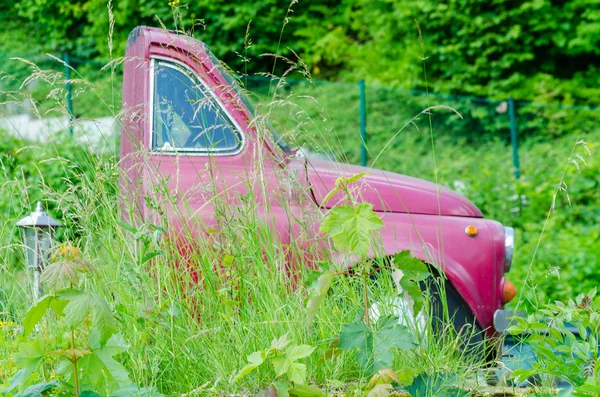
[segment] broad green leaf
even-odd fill
[[[307,303],[307,308],[306,319],[308,324],[311,324],[318,311],[321,304],[322,304],[326,297],[334,277],[336,273],[331,269],[327,269],[329,270],[325,270],[309,290],[309,299]]]
[[[102,396],[94,391],[91,391],[87,390],[82,392],[78,395],[81,397],[102,397]]]
[[[24,332],[24,336],[29,335],[33,329],[41,319],[44,315],[50,306],[51,302],[54,300],[54,296],[50,295],[45,295],[34,305],[28,310],[24,318],[23,322]]]
[[[274,382],[273,383],[273,387],[274,386],[277,392],[277,397],[288,397],[289,395],[289,391],[292,387],[291,383],[283,380],[278,380]]]
[[[405,294],[407,294],[412,299],[413,307],[413,314],[416,316],[420,312],[422,308],[424,303],[424,299],[423,292],[418,284],[410,280],[406,279],[401,279],[400,284]]]
[[[69,285],[77,287],[79,283],[79,273],[89,272],[91,269],[90,264],[80,259],[78,260],[63,260],[52,263],[44,269],[41,275],[41,281],[52,290],[56,291]]]
[[[97,390],[104,390],[108,389],[113,390],[131,384],[128,372],[126,368],[114,358],[116,356],[127,351],[128,347],[120,334],[115,334],[102,346],[99,345],[91,346],[93,354],[84,356],[78,361],[78,365],[81,369],[82,373],[82,377],[86,377],[88,382],[92,384]]]
[[[279,338],[275,339],[271,342],[271,348],[281,351],[283,351],[285,348],[289,343],[289,341],[287,337],[287,333]]]
[[[431,396],[442,397],[466,397],[470,396],[470,392],[456,388],[456,380],[457,378],[455,374],[450,374],[438,373],[431,375],[424,373],[422,373],[416,377],[411,385],[405,388],[412,397],[427,397]]]
[[[372,373],[373,365],[373,336],[371,332],[364,323],[362,321],[343,325],[339,338],[339,349],[346,350],[358,349],[357,355],[357,359],[362,370],[366,373]]]
[[[48,391],[55,389],[60,387],[60,382],[56,380],[54,380],[47,382],[43,382],[36,384],[32,385],[27,388],[22,392],[17,394],[15,397],[45,397]]]
[[[304,385],[306,381],[307,375],[306,364],[291,362],[290,360],[289,368],[287,369],[287,373],[288,379],[297,385]]]
[[[320,233],[326,233],[332,239],[335,246],[341,252],[353,253],[361,257],[366,257],[371,244],[371,236],[372,232],[384,226],[382,220],[372,209],[372,204],[368,203],[363,203],[355,206],[342,206],[334,208],[323,221],[320,228]]]
[[[285,357],[280,357],[272,360],[271,362],[275,372],[276,376],[279,377],[286,373],[290,367],[292,363],[290,360]]]
[[[64,309],[63,312],[67,326],[72,330],[78,327],[91,312],[94,302],[94,297],[89,293],[84,291],[69,289],[60,292],[58,295],[59,299],[68,301],[68,303]]]
[[[343,350],[350,350],[356,348],[362,349],[365,348],[369,348],[370,340],[372,336],[370,331],[364,322],[353,322],[355,323],[345,324],[342,329],[339,336],[339,348]]]
[[[286,350],[286,358],[291,361],[295,361],[309,356],[315,349],[314,347],[307,345],[289,346]]]
[[[242,368],[234,380],[234,383],[245,376],[252,371],[264,363],[264,360],[267,353],[263,350],[250,354],[247,358],[249,362],[246,366]]]
[[[519,382],[525,381],[529,378],[538,374],[538,370],[535,368],[526,369],[520,368],[515,370],[510,374],[510,378],[513,379],[517,380]]]
[[[106,301],[99,294],[92,292],[94,304],[92,308],[92,328],[98,332],[101,344],[106,343],[118,330],[118,324],[110,307]]]
[[[398,318],[393,316],[386,316],[380,318],[377,324],[377,329],[374,336],[374,363],[373,367],[375,372],[382,370],[391,368],[393,361],[393,353],[392,348],[396,348],[406,350],[410,350],[417,346],[414,336],[406,326],[398,324]]]
[[[402,271],[405,278],[418,282],[424,280],[430,276],[430,273],[428,268],[421,259],[411,256],[409,250],[404,250],[394,255],[393,263],[396,268]]]
[[[17,363],[23,368],[19,371],[11,378],[10,385],[3,393],[5,394],[19,386],[25,386],[44,358],[44,342],[42,338],[38,338],[30,342],[22,342],[19,346],[19,351],[17,355]]]
[[[289,390],[289,394],[296,397],[320,397],[324,396],[323,391],[315,385],[296,385]]]

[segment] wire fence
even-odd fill
[[[511,169],[517,179],[521,173],[519,146],[524,141],[547,140],[573,133],[584,135],[599,130],[600,108],[581,106],[521,102],[509,97],[496,99],[434,93],[365,84],[363,80],[353,83],[298,80],[287,78],[285,82],[254,76],[242,78],[242,82],[253,95],[253,99],[269,113],[275,126],[284,137],[349,162],[366,165],[376,161],[383,150],[401,151],[403,141],[410,135],[427,135],[422,132],[433,131],[436,136],[450,139],[461,145],[476,145],[492,141],[499,141],[511,146],[512,158]],[[56,108],[50,97],[58,97],[63,112],[72,122],[67,123],[70,133],[80,119],[114,117],[118,112],[121,101],[122,72],[118,69],[100,70],[106,63],[73,58],[66,53],[59,56],[43,56],[37,55],[17,57],[0,53],[1,95],[3,100],[2,117],[21,112],[28,107],[19,105],[16,92],[24,92],[36,103],[36,111],[51,118]],[[40,74],[38,78],[27,80],[36,70]],[[94,82],[93,88],[82,80]],[[15,58],[27,59],[29,63]]]

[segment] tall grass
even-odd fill
[[[120,323],[120,330],[131,348],[122,359],[134,381],[142,385],[156,385],[166,395],[222,394],[244,392],[255,395],[274,378],[268,368],[261,368],[237,384],[231,381],[251,353],[269,346],[273,340],[285,335],[295,344],[307,344],[318,348],[306,361],[310,381],[324,386],[368,381],[356,363],[353,353],[333,348],[342,325],[354,321],[363,299],[360,282],[352,277],[337,277],[313,324],[306,323],[307,280],[315,263],[320,244],[284,244],[268,214],[281,209],[290,218],[298,216],[298,209],[306,213],[296,235],[316,240],[309,219],[320,220],[321,211],[308,206],[307,192],[283,172],[278,179],[288,181],[279,188],[295,190],[306,203],[293,204],[274,200],[267,186],[249,182],[260,181],[265,159],[257,155],[258,168],[249,171],[246,193],[229,199],[217,182],[203,188],[213,193],[200,208],[214,208],[219,227],[209,232],[197,214],[198,204],[187,200],[196,192],[172,192],[166,178],[158,178],[146,200],[157,215],[152,219],[140,219],[133,204],[124,197],[121,169],[116,155],[95,155],[83,144],[67,137],[38,143],[39,147],[24,147],[3,159],[3,209],[1,217],[0,318],[19,322],[27,306],[27,277],[23,270],[20,238],[12,225],[40,198],[65,225],[57,239],[78,247],[95,270],[96,276],[85,280],[86,288],[98,291],[107,298]],[[503,142],[491,141],[478,147],[458,146],[442,137],[436,140],[436,179],[463,192],[490,213],[508,221],[517,219],[506,206],[524,207],[505,200],[509,193],[519,196],[528,179],[516,186],[507,165],[510,154]],[[352,154],[348,149],[348,133],[341,132],[344,119],[336,119],[318,100],[301,90],[290,90],[284,78],[276,80],[270,99],[259,108],[255,123],[262,138],[269,134],[263,118],[272,119],[288,141],[352,160]],[[483,363],[468,361],[457,347],[456,337],[450,331],[445,339],[430,333],[422,334],[421,345],[411,352],[394,352],[394,368],[407,373],[446,372],[461,374],[462,383]],[[416,129],[403,130],[385,151],[375,143],[374,155],[381,155],[381,164],[394,170],[423,177],[431,173],[430,140]],[[397,290],[391,277],[381,274],[368,288],[369,302],[384,302],[381,311],[391,313],[394,308],[384,305]],[[64,82],[60,76],[34,68],[35,76],[57,90]],[[0,359],[0,380],[4,385],[16,370],[11,359]],[[106,107],[114,99],[87,83],[81,86]],[[0,351],[6,357],[14,356],[19,342],[15,336],[6,337]],[[544,150],[532,147],[524,150],[532,164],[548,156]],[[7,168],[4,160],[17,159],[27,156],[30,164]],[[57,100],[57,111],[65,112],[61,96],[56,92],[48,101]],[[519,254],[527,253],[517,250],[513,274],[521,275]],[[38,377],[52,377],[49,366]],[[397,131],[409,120],[398,120]],[[49,340],[59,348],[59,337]],[[290,74],[299,63],[290,62]]]
[[[338,277],[312,325],[306,322],[307,279],[322,244],[299,244],[298,235],[317,242],[321,238],[310,234],[314,229],[309,214],[318,222],[322,212],[309,206],[307,194],[301,184],[288,178],[285,169],[279,179],[288,181],[281,188],[292,189],[307,202],[292,203],[274,200],[266,186],[260,186],[263,158],[257,156],[258,167],[248,171],[247,193],[231,198],[222,192],[216,174],[212,186],[203,187],[215,193],[202,205],[214,207],[219,228],[208,231],[196,213],[198,206],[186,200],[188,193],[171,191],[166,177],[159,177],[145,199],[156,215],[153,219],[140,219],[133,204],[126,200],[119,180],[124,178],[115,155],[94,155],[82,142],[76,143],[68,137],[47,141],[13,154],[12,160],[28,153],[31,164],[4,171],[4,188],[11,191],[10,197],[30,197],[22,202],[5,204],[11,211],[3,214],[3,292],[8,291],[4,316],[18,322],[28,305],[26,276],[23,270],[19,236],[11,224],[26,212],[32,203],[40,198],[65,225],[57,239],[79,248],[96,273],[85,281],[85,287],[100,292],[110,303],[120,323],[120,330],[130,346],[126,357],[122,358],[134,381],[142,385],[156,385],[165,394],[256,392],[274,378],[267,368],[260,369],[239,383],[232,383],[233,377],[244,364],[249,354],[269,346],[271,341],[284,335],[295,344],[308,344],[318,349],[307,361],[309,380],[320,385],[366,381],[351,352],[343,352],[333,347],[343,324],[352,322],[362,304],[363,294],[360,283],[351,277]],[[474,364],[465,361],[453,338],[437,339],[426,333],[419,348],[411,352],[395,352],[395,365],[408,373],[447,371],[467,373]],[[290,218],[298,216],[298,208],[306,214],[291,244],[283,244],[269,217],[270,211],[281,210]],[[396,288],[391,277],[382,275],[368,288],[369,302],[384,302],[379,309],[390,314],[393,308],[385,303]],[[32,66],[35,77],[56,88],[65,82],[56,75]],[[316,139],[334,149],[343,143],[331,140],[329,126],[325,125]],[[15,368],[11,359],[2,362],[2,382],[6,385]],[[50,344],[60,348],[60,335],[53,335],[51,319],[43,331]],[[4,345],[8,356],[16,354],[19,338],[9,338]],[[112,102],[87,82],[84,87],[98,96],[98,102],[107,104]],[[270,108],[277,106],[298,106],[275,95]],[[309,119],[297,127],[320,126],[321,121]],[[257,127],[261,134],[269,134],[257,115]],[[38,377],[42,379],[53,375],[49,366]],[[286,139],[294,138],[295,130],[286,130]],[[60,101],[56,109],[66,112]]]

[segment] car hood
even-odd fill
[[[357,202],[366,202],[372,204],[375,211],[382,212],[425,214],[470,217],[483,217],[481,211],[472,203],[461,195],[457,193],[430,182],[404,175],[324,160],[314,159],[308,159],[306,165],[306,177],[316,203],[325,208],[330,208],[347,202],[345,193],[339,192],[332,196],[327,202],[323,202],[328,193],[334,189],[336,178],[349,176],[367,172],[369,173],[351,185],[350,192]]]

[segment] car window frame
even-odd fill
[[[178,155],[182,154],[196,156],[233,156],[241,153],[246,145],[246,136],[241,127],[224,104],[221,99],[207,83],[201,79],[193,69],[182,62],[166,57],[156,56],[152,56],[150,60],[149,108],[150,118],[149,149],[150,153],[158,155]],[[238,144],[234,147],[228,148],[184,148],[174,147],[167,149],[158,147],[154,147],[155,97],[156,93],[155,91],[156,71],[158,65],[169,67],[179,71],[187,77],[201,89],[205,95],[209,94],[211,98],[222,112],[222,114],[230,124],[231,130],[237,137]]]

